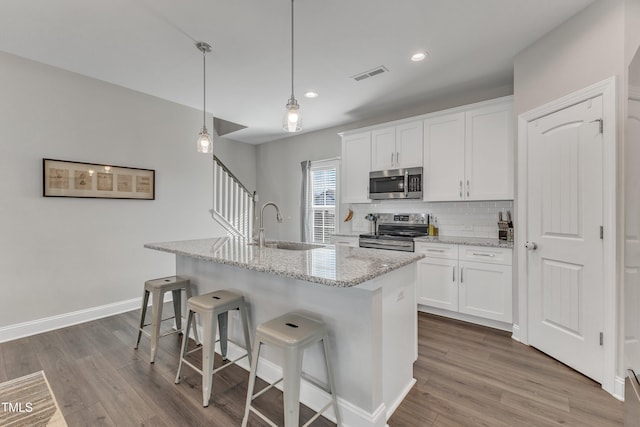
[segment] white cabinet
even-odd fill
[[[489,103],[479,107],[444,115],[439,115],[424,119],[424,201],[486,200],[513,200],[514,174],[513,102],[509,99]]]
[[[342,203],[369,203],[368,191],[371,153],[371,132],[364,132],[356,134],[346,135],[342,138],[341,175],[341,199]]]
[[[465,195],[467,200],[490,200],[513,199],[514,189],[514,168],[513,103],[509,101],[467,111],[465,121]]]
[[[458,312],[507,323],[512,323],[512,250],[501,248],[492,248],[469,246],[460,247],[459,256],[459,271],[460,269]]]
[[[458,284],[457,279],[458,271],[458,245],[429,244],[423,244],[416,244],[416,251],[428,255],[417,263],[418,267],[418,287],[417,291],[418,303],[451,311],[458,311]]]
[[[464,200],[463,186],[464,174],[465,139],[465,114],[461,112],[424,120],[424,169],[423,174],[424,180],[423,187],[425,200],[432,201]]]
[[[417,295],[418,304],[486,319],[507,323],[512,323],[512,249],[432,243],[416,243],[416,251],[427,255],[418,264]]]
[[[422,166],[423,148],[423,129],[421,120],[384,128],[376,129],[371,132],[371,170],[377,171],[378,170],[395,169]]]
[[[332,235],[334,236],[330,236],[330,243],[339,246],[355,247],[359,247],[359,238],[360,237],[356,236]]]

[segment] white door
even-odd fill
[[[529,318],[529,342],[533,346],[599,382],[603,379],[603,349],[600,343],[600,335],[603,330],[603,244],[600,227],[603,223],[603,152],[601,126],[603,114],[602,97],[599,96],[530,122],[528,126],[528,188],[527,253],[529,292],[528,298]]]

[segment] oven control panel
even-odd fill
[[[379,216],[378,223],[397,224],[428,224],[428,214],[412,213],[380,213]]]

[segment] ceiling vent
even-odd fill
[[[387,68],[383,66],[379,66],[375,68],[365,72],[350,77],[356,81],[360,81],[389,71],[388,70]]]

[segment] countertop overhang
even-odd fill
[[[417,253],[327,245],[318,248],[305,250],[291,250],[269,247],[261,248],[243,239],[222,237],[192,240],[152,243],[145,244],[144,247],[210,262],[229,265],[335,287],[352,287],[415,262],[425,256]]]

